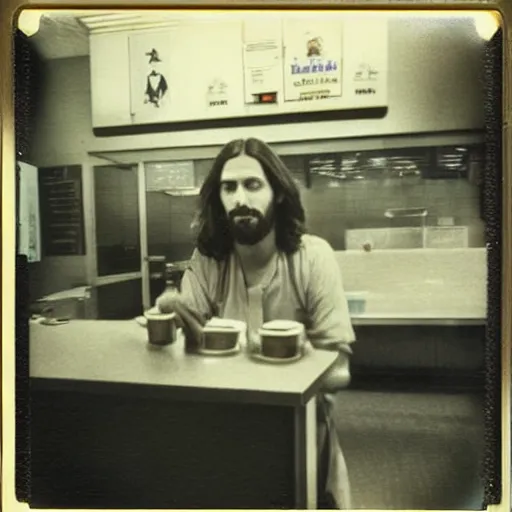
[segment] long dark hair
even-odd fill
[[[300,193],[289,171],[283,162],[267,144],[255,138],[233,140],[224,146],[216,158],[210,171],[200,191],[199,208],[194,225],[198,231],[197,242],[197,248],[204,255],[220,261],[226,259],[233,249],[233,240],[229,227],[227,216],[220,198],[220,183],[222,171],[227,161],[243,154],[254,158],[260,163],[274,193],[276,245],[279,250],[288,254],[292,254],[297,251],[300,245],[302,236],[305,232],[305,213],[300,198]]]

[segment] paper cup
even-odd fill
[[[209,321],[203,329],[202,349],[211,350],[226,351],[235,348],[239,341],[242,329],[244,324],[238,321],[214,318]]]
[[[149,311],[144,314],[147,324],[148,340],[149,344],[162,346],[172,344],[176,339],[176,330],[175,313],[163,314],[153,311]]]
[[[273,321],[265,324],[259,331],[261,347],[261,354],[265,357],[280,359],[287,359],[296,357],[301,352],[304,339],[304,326],[298,322],[286,321]]]

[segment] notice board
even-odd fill
[[[41,222],[42,254],[47,256],[85,255],[84,219],[82,185],[82,166],[57,167],[39,168],[39,195]]]

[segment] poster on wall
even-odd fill
[[[244,70],[245,104],[265,102],[262,96],[272,98],[274,102],[278,102],[282,93],[283,69],[282,58],[283,54],[282,27],[280,19],[266,19],[244,21],[243,46]]]
[[[354,15],[345,21],[344,28],[344,46],[352,49],[344,55],[344,96],[353,107],[366,106],[387,105],[388,31],[387,20],[383,17],[374,17],[370,18]]]
[[[41,244],[40,225],[39,202],[38,169],[31,165],[21,162],[17,162],[19,169],[19,209],[18,234],[19,244],[18,253],[27,256],[28,262],[36,262],[41,260]]]
[[[165,33],[155,33],[151,34],[140,34],[130,36],[129,41],[131,87],[131,111],[134,121],[160,121],[168,118],[172,107],[171,81],[170,62],[172,58],[170,54],[169,35]]]
[[[284,54],[284,101],[316,100],[342,96],[343,38],[343,24],[341,20],[329,21],[302,18],[285,20],[283,24]]]
[[[171,88],[173,104],[171,120],[192,121],[243,115],[243,70],[241,46],[242,34],[242,23],[230,21],[223,22],[197,21],[174,28],[170,31],[171,59],[170,67],[173,78]]]
[[[204,112],[207,118],[236,115],[242,113],[243,97],[242,57],[240,50],[242,26],[240,22],[224,22],[226,23],[204,24],[197,33],[195,46],[201,54],[201,66],[196,69],[195,82],[206,91],[206,103]]]
[[[229,87],[227,82],[222,78],[216,75],[209,84],[207,88],[206,99],[206,106],[208,110],[213,108],[217,109],[229,107],[230,103]]]

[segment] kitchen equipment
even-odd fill
[[[439,249],[467,248],[469,244],[469,232],[467,226],[435,226],[426,228],[425,239],[425,248]]]
[[[374,250],[401,249],[418,249],[423,247],[423,230],[419,227],[391,227],[387,228],[348,229],[345,233],[345,246],[347,250],[362,250],[366,252],[370,252]]]
[[[428,211],[426,208],[419,207],[415,208],[405,208],[387,209],[383,216],[393,220],[399,219],[398,220],[407,218],[420,219],[420,226],[422,233],[422,247],[425,247],[426,229],[426,220],[428,215]]]

